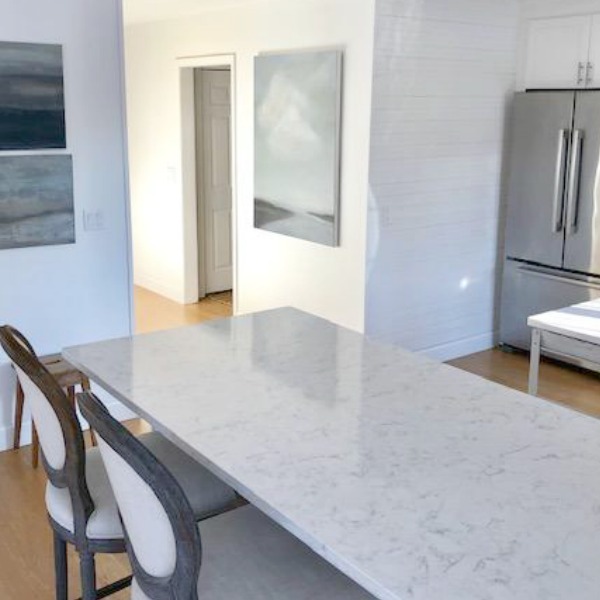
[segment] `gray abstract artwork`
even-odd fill
[[[255,58],[255,227],[273,232],[332,246],[338,245],[339,219],[340,135],[342,54],[339,50],[271,55],[261,55]]]
[[[0,150],[16,150],[62,148],[66,147],[62,48],[58,45],[0,42]]]
[[[0,249],[63,244],[75,243],[75,230],[73,192],[72,157],[63,155],[59,156],[0,156]]]

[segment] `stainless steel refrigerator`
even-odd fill
[[[507,218],[500,326],[502,343],[522,349],[530,349],[530,334],[526,322],[528,316],[600,297],[600,92],[595,91],[567,92],[529,92],[517,94],[514,102],[512,136],[509,157]],[[568,356],[557,356],[569,360]]]

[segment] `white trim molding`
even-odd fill
[[[237,298],[238,283],[237,224],[238,192],[236,159],[237,155],[236,139],[237,135],[236,116],[237,112],[236,87],[237,74],[235,54],[217,54],[213,55],[177,57],[176,66],[179,72],[181,119],[181,188],[183,200],[184,303],[192,303],[197,301],[199,296],[197,214],[196,154],[194,87],[193,71],[197,68],[210,67],[228,67],[231,74],[231,157],[232,215],[231,219],[233,270],[233,313],[238,315]]]
[[[497,334],[493,333],[489,333],[474,337],[464,339],[419,351],[419,353],[439,361],[445,362],[487,350],[496,346]]]

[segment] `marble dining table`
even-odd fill
[[[510,389],[402,349],[382,343],[294,309],[286,308],[64,349],[64,357],[188,453],[238,490],[242,495],[377,598],[388,600],[596,600],[600,597],[600,421],[552,403]]]

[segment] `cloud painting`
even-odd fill
[[[342,54],[338,50],[274,55],[261,55],[255,58],[255,227],[331,246],[338,245],[339,217],[339,154]]]
[[[65,155],[42,155],[38,156],[0,156],[0,249],[63,244],[75,243],[75,229],[73,193],[72,157]]]
[[[0,150],[20,150],[66,148],[62,49],[59,45],[0,42]]]

